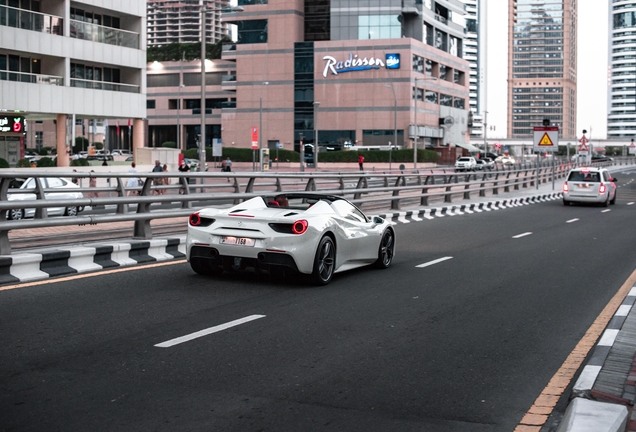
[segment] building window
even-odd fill
[[[424,73],[424,58],[420,56],[414,54],[413,57],[413,71],[421,73]]]
[[[148,99],[147,102],[147,109],[156,109],[156,100]]]
[[[383,39],[400,38],[402,35],[402,26],[399,15],[360,15],[358,18],[358,40],[373,39]]]
[[[268,0],[238,0],[238,6],[255,5],[261,5],[268,4]]]
[[[179,87],[179,76],[178,72],[173,74],[151,74],[147,75],[147,87]]]
[[[262,43],[267,43],[268,37],[268,20],[245,20],[237,22],[238,37],[237,42],[239,44]]]
[[[452,96],[444,94],[440,94],[440,105],[445,106],[452,106],[453,104],[453,100]]]
[[[41,149],[43,145],[43,132],[39,131],[41,132],[36,131],[35,134],[35,141],[36,149]]]
[[[438,93],[436,92],[426,90],[426,101],[430,103],[438,104]]]
[[[465,99],[461,98],[454,98],[453,100],[453,104],[454,108],[463,109],[465,108]]]

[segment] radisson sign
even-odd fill
[[[384,62],[382,59],[372,57],[370,58],[360,58],[356,55],[349,53],[349,58],[345,60],[338,60],[332,56],[326,56],[322,58],[326,62],[323,72],[323,76],[326,78],[330,71],[332,75],[337,75],[341,73],[374,69],[380,69],[380,67],[385,67],[388,69],[400,69],[400,54],[398,53],[386,54]]]

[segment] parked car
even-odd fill
[[[476,160],[477,166],[476,164],[476,169],[481,170],[491,170],[495,167],[495,163],[489,158],[481,158],[483,159],[478,159]]]
[[[496,154],[492,152],[483,153],[485,152],[480,152],[479,154],[479,158],[481,159],[485,158],[489,158],[494,161],[499,155]]]
[[[571,169],[567,178],[563,185],[563,204],[566,206],[573,202],[586,203],[599,203],[606,207],[610,204],[615,204],[617,196],[617,189],[615,184],[617,179],[612,177],[608,170],[604,168],[586,167]]]
[[[7,219],[18,220],[35,216],[35,209],[27,207],[29,201],[36,201],[36,196],[35,192],[36,182],[35,178],[15,178],[10,184],[10,189],[20,189],[20,192],[8,193],[8,201],[15,202],[16,207],[7,211]],[[62,199],[66,200],[83,199],[83,193],[76,190],[80,187],[67,179],[54,177],[41,178],[43,189],[55,189],[55,191],[45,192],[45,198],[48,200]],[[47,208],[47,214],[51,216],[76,216],[83,208],[76,206],[68,206],[66,207],[51,207]]]
[[[474,157],[460,157],[455,163],[455,170],[458,171],[472,171],[476,169],[477,163]]]
[[[516,161],[512,156],[502,156],[497,158],[499,163],[500,162],[503,165],[513,165],[517,162]]]
[[[129,151],[127,150],[120,149],[116,149],[111,152],[111,155],[116,156],[129,156],[131,155]]]
[[[390,223],[381,217],[368,217],[353,204],[341,197],[308,193],[288,193],[271,196],[258,196],[227,209],[209,207],[193,213],[189,218],[186,246],[186,256],[194,272],[203,275],[216,275],[226,271],[252,269],[265,273],[283,274],[288,271],[307,275],[316,285],[327,285],[335,273],[369,265],[384,269],[390,267],[395,251],[395,233]]]
[[[186,163],[190,168],[191,171],[199,171],[200,163],[201,162],[197,159],[184,158],[186,159],[184,159]],[[208,166],[207,161],[204,166],[204,170],[208,172]]]

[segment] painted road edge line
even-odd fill
[[[253,315],[246,317],[206,329],[166,341],[155,345],[156,347],[167,348],[205,336],[237,326],[255,320],[266,317],[265,315]]]
[[[567,223],[572,223],[580,220],[577,218],[575,218],[567,221],[565,222]]]
[[[512,237],[512,238],[516,239],[531,235],[534,233],[531,232],[525,232],[527,233],[523,233]]]
[[[416,268],[423,268],[429,266],[448,260],[452,259],[454,257],[445,257],[425,263],[421,264],[416,266]]]

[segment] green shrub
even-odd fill
[[[197,148],[192,148],[185,150],[183,153],[185,158],[194,159],[198,159],[199,157]]]
[[[28,168],[31,166],[29,160],[25,158],[26,159],[20,159],[17,164],[16,167],[21,168]]]
[[[80,152],[81,151],[87,151],[88,149],[88,139],[85,138],[80,136],[75,138],[75,144],[73,147],[73,153],[76,154]]]
[[[9,162],[4,159],[5,158],[0,158],[0,168],[10,168]]]
[[[77,159],[72,159],[70,162],[70,166],[90,166],[90,165],[89,161],[85,158],[81,158]]]
[[[177,146],[176,142],[168,141],[163,143],[162,143],[161,147],[164,148],[171,148],[176,149],[177,147]]]
[[[54,167],[56,166],[56,162],[52,159],[48,157],[41,157],[37,162],[37,167]]]
[[[92,145],[97,150],[102,150],[104,146],[104,144],[100,142],[93,142]]]

